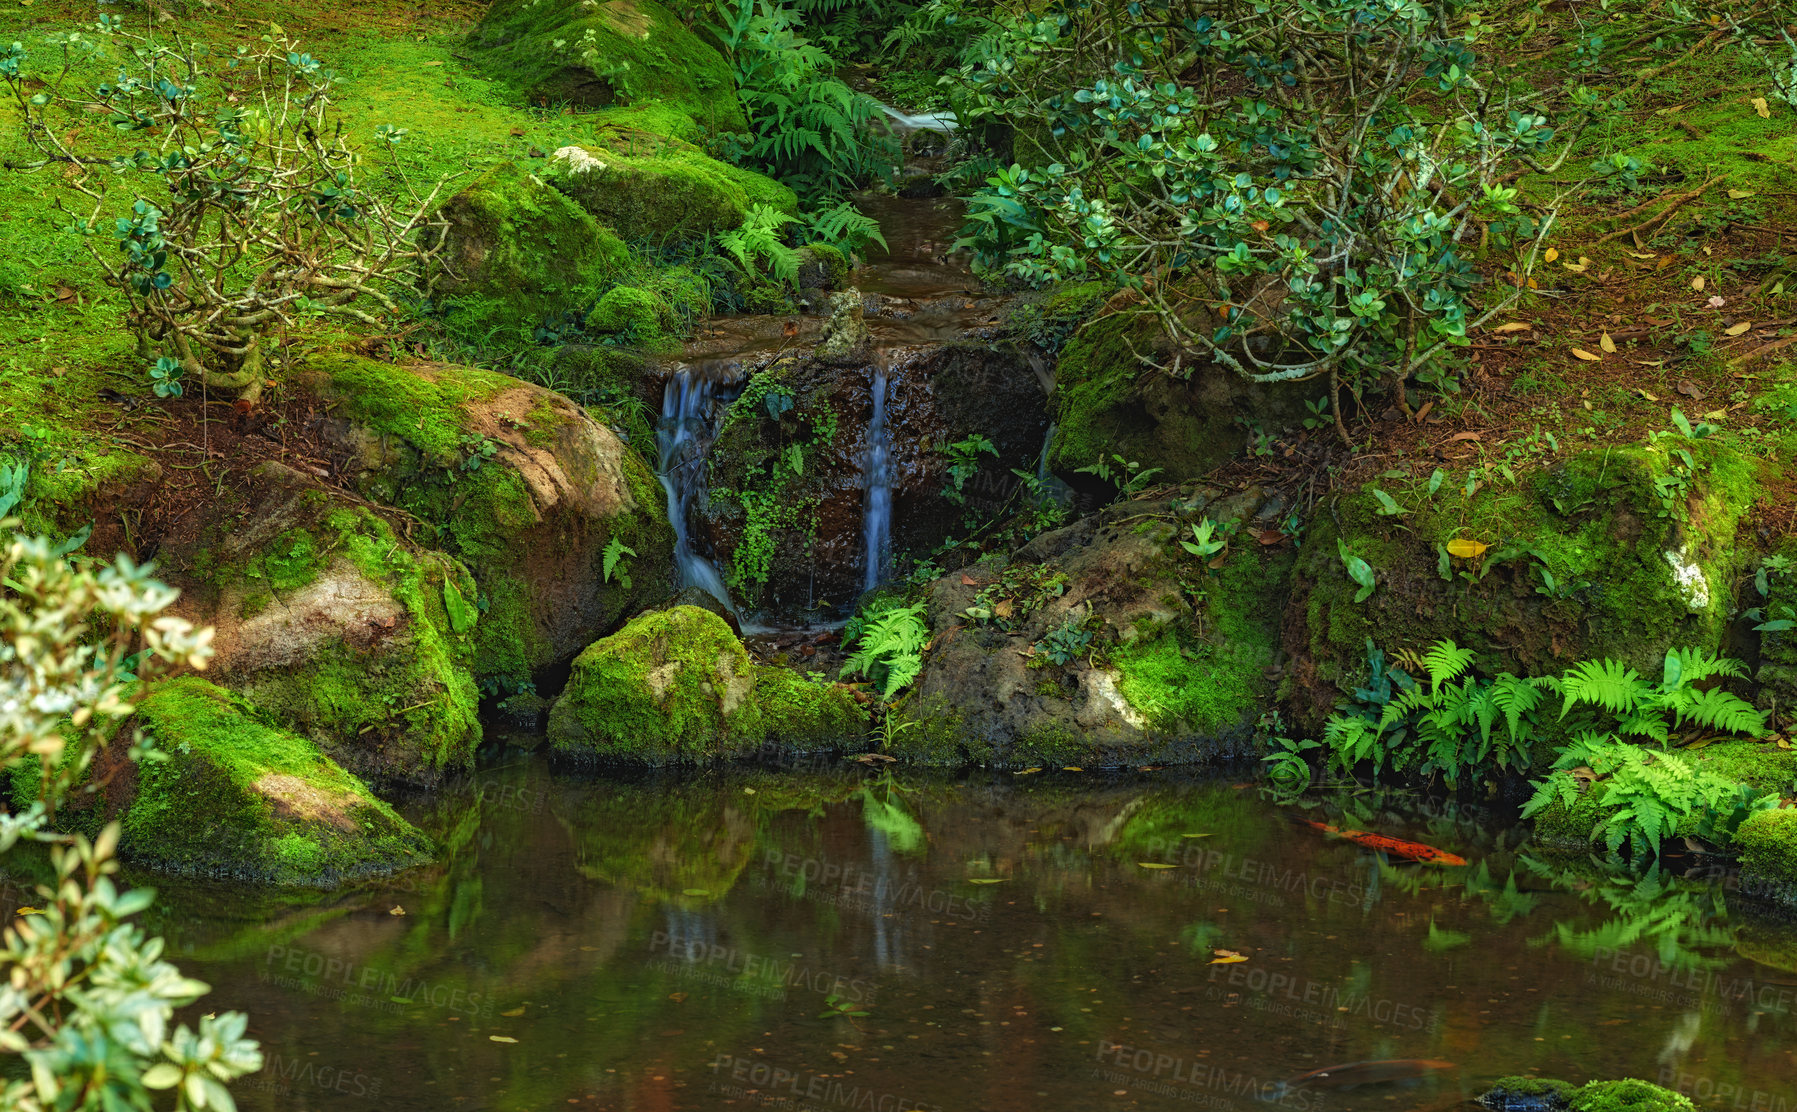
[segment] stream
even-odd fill
[[[853,766],[776,773],[745,768],[685,779],[574,779],[515,749],[500,763],[401,810],[449,848],[436,871],[285,907],[234,888],[166,882],[149,922],[187,972],[214,986],[204,1008],[246,1010],[269,1064],[232,1090],[247,1109],[995,1109],[1448,1109],[1506,1073],[1586,1079],[1636,1075],[1711,1098],[1706,1107],[1784,1112],[1797,1100],[1797,934],[1732,914],[1721,886],[1681,880],[1645,893],[1630,879],[1529,865],[1520,834],[1485,815],[1403,798],[1359,797],[1357,820],[1461,854],[1470,864],[1447,869],[1394,862],[1300,824],[1249,785],[1164,772],[1121,780],[1069,773],[941,779],[880,776]],[[1403,1060],[1301,1084],[1305,1073],[1368,1060]]]

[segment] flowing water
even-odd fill
[[[675,534],[675,575],[677,587],[700,587],[735,611],[727,586],[714,564],[695,549],[690,536],[688,512],[692,500],[703,488],[705,480],[705,456],[715,433],[723,388],[736,385],[734,376],[704,367],[694,368],[682,366],[671,373],[665,387],[661,417],[657,430],[659,457],[658,476],[667,495],[669,518]]]
[[[888,386],[888,373],[884,362],[877,360],[871,376],[872,415],[867,432],[862,485],[865,492],[864,529],[865,572],[864,590],[870,591],[878,587],[884,576],[889,561],[892,505],[891,443],[886,414]]]
[[[1797,934],[1731,914],[1722,888],[1678,880],[1645,894],[1628,878],[1531,865],[1520,836],[1487,816],[1361,798],[1345,820],[1332,808],[1310,814],[1427,842],[1465,856],[1468,866],[1438,869],[1391,861],[1296,822],[1251,786],[1161,773],[1120,781],[1070,774],[897,780],[868,773],[732,771],[674,781],[568,778],[513,750],[504,763],[401,810],[444,842],[442,866],[399,881],[283,908],[230,889],[166,884],[152,921],[186,971],[215,986],[204,1008],[247,1010],[269,1065],[235,1089],[244,1109],[522,1110],[931,1109],[1013,1112],[1186,1108],[1344,1112],[1450,1109],[1500,1075],[1532,1072],[1575,1079],[1639,1075],[1710,1097],[1708,1108],[1788,1112],[1797,1101]],[[1397,1060],[1306,1083],[1295,1079],[1337,1064]]]

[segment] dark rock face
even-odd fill
[[[878,360],[886,369],[894,554],[926,555],[971,517],[986,519],[1000,511],[1020,484],[1012,470],[1035,472],[1048,422],[1047,393],[1025,354],[1014,349],[973,341],[881,348],[858,359],[780,359],[753,373],[726,415],[709,457],[710,488],[693,529],[709,545],[739,605],[751,610],[795,611],[852,601],[863,588],[867,555],[862,529],[866,503],[864,465]],[[989,440],[998,454],[981,453],[977,471],[963,484],[964,505],[950,498],[947,445],[976,434]]]

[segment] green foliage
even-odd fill
[[[718,33],[734,68],[751,132],[735,139],[734,160],[753,164],[793,188],[803,197],[813,199],[841,194],[890,169],[894,154],[871,125],[880,114],[877,102],[833,77],[834,63],[825,51],[799,34],[801,18],[794,9],[770,0],[717,0]]]
[[[25,458],[0,457],[0,519],[4,519],[23,501],[30,473],[30,460]]]
[[[1217,525],[1207,517],[1191,526],[1193,536],[1192,540],[1181,539],[1179,543],[1183,549],[1201,561],[1207,561],[1227,549],[1228,541],[1226,536],[1221,535]]]
[[[632,590],[632,582],[628,572],[628,566],[622,563],[624,556],[637,557],[637,552],[625,545],[621,536],[614,535],[608,542],[603,551],[602,558],[603,562],[602,573],[604,582],[611,582],[615,577],[624,590]]]
[[[922,603],[895,605],[870,615],[859,615],[843,632],[843,646],[855,649],[841,669],[840,676],[861,675],[874,684],[883,700],[889,701],[921,673],[923,649],[930,635],[925,618],[927,607]]]
[[[1140,492],[1147,487],[1153,476],[1160,473],[1160,468],[1143,468],[1138,462],[1127,460],[1119,454],[1111,453],[1109,461],[1100,455],[1092,464],[1076,469],[1077,473],[1093,474],[1103,481],[1118,486],[1120,496],[1127,497]]]
[[[1070,612],[1063,621],[1032,646],[1033,655],[1045,658],[1057,666],[1065,666],[1088,655],[1091,651],[1095,633],[1089,604],[1085,609]]]
[[[36,888],[42,914],[16,919],[0,942],[0,1054],[21,1056],[29,1070],[5,1069],[0,1106],[21,1112],[108,1112],[151,1109],[151,1091],[172,1090],[175,1111],[234,1108],[225,1083],[261,1068],[262,1057],[241,1013],[212,1014],[170,1030],[175,1011],[197,1002],[208,990],[162,958],[163,946],[128,920],[152,904],[154,892],[142,886],[121,893],[113,878],[121,826],[111,822],[94,838],[53,834],[51,824],[106,743],[116,743],[135,762],[157,753],[141,736],[113,738],[135,707],[131,699],[173,666],[204,668],[211,656],[211,632],[162,614],[176,594],[122,556],[111,567],[64,559],[46,541],[13,535],[0,560],[0,774],[36,766],[38,798],[0,820],[0,856],[12,852],[21,840],[50,843],[55,883]]]
[[[1261,759],[1269,766],[1265,773],[1277,791],[1293,794],[1301,793],[1311,785],[1313,774],[1307,752],[1321,747],[1321,743],[1311,739],[1294,739],[1282,736],[1271,738],[1275,750]]]
[[[1354,603],[1361,603],[1371,596],[1376,589],[1377,583],[1374,571],[1367,561],[1349,550],[1344,540],[1338,538],[1338,551],[1340,560],[1347,575],[1359,588],[1353,598]]]
[[[1066,593],[1067,575],[1044,564],[1019,563],[1008,566],[997,581],[982,588],[971,606],[963,610],[963,616],[977,623],[994,625],[1008,632],[1020,627],[1029,616],[1050,600]]]
[[[945,445],[942,449],[948,458],[948,470],[949,483],[943,492],[946,498],[958,505],[966,505],[964,490],[966,481],[978,472],[980,454],[999,455],[997,448],[989,439],[977,432],[962,440]]]
[[[820,243],[833,247],[847,254],[864,256],[868,243],[876,243],[885,251],[888,246],[877,221],[860,212],[850,201],[844,200],[832,206],[805,213],[804,220],[807,243]]]
[[[798,251],[788,246],[781,237],[781,229],[797,218],[766,205],[755,204],[740,228],[721,234],[718,238],[719,245],[752,277],[766,273],[785,285],[795,285],[798,279],[800,260]]]

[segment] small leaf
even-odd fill
[[[1549,247],[1545,252],[1543,257],[1545,261],[1550,263],[1556,261],[1559,256],[1557,249]]]
[[[1577,358],[1584,361],[1601,361],[1602,357],[1577,347],[1570,348],[1572,354]]]
[[[1063,766],[1062,771],[1084,772],[1083,768],[1079,766]]]
[[[1756,195],[1753,191],[1746,191],[1735,189],[1727,190],[1729,198],[1738,200],[1748,198]]]
[[[1748,331],[1752,328],[1752,323],[1748,321],[1742,321],[1724,330],[1724,335],[1732,337],[1740,335]]]
[[[980,885],[989,885],[998,884],[1003,882],[1002,878],[970,878],[969,883]]]
[[[495,1043],[510,1044],[514,1044],[518,1042],[516,1038],[505,1036],[493,1035],[488,1038]]]
[[[1605,353],[1613,354],[1617,351],[1617,347],[1607,331],[1602,334],[1600,341],[1600,349]]]
[[[1231,964],[1249,961],[1246,956],[1231,950],[1218,949],[1213,951],[1216,956],[1207,964]]]
[[[1373,488],[1372,493],[1380,504],[1376,513],[1382,516],[1402,515],[1408,512],[1401,506],[1386,492],[1378,488]]]
[[[519,1017],[525,1014],[526,1008],[523,1006],[500,1013],[502,1017],[511,1018]]]
[[[1770,118],[1769,104],[1766,98],[1762,97],[1755,97],[1750,101],[1757,115],[1761,118]]]
[[[1439,467],[1433,470],[1427,485],[1427,492],[1431,497],[1439,490],[1443,483],[1445,478],[1445,474]]]
[[[1691,287],[1693,290],[1701,292],[1705,288],[1706,280],[1704,276],[1700,275],[1692,279]]]
[[[682,895],[689,897],[706,897],[710,895],[709,891],[705,889],[691,888],[683,890]]]
[[[1468,559],[1477,558],[1490,548],[1490,544],[1466,538],[1454,538],[1447,543],[1446,548],[1449,554],[1457,558]]]
[[[1178,868],[1179,866],[1175,864],[1160,863],[1154,862],[1137,862],[1138,866],[1145,869],[1161,870]]]
[[[1495,333],[1501,334],[1528,330],[1533,326],[1525,322],[1509,322],[1490,330]]]

